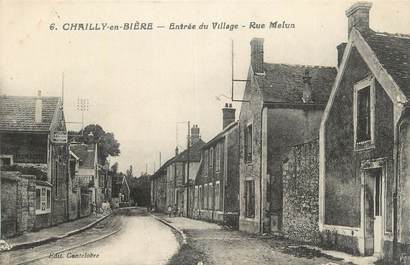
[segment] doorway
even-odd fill
[[[383,233],[383,184],[383,171],[381,166],[376,168],[365,169],[365,183],[364,188],[365,210],[364,218],[365,224],[365,254],[368,255],[380,256],[382,251]]]

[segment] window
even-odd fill
[[[0,166],[9,166],[13,164],[13,156],[11,155],[0,155]]]
[[[214,195],[213,187],[213,183],[209,183],[208,190],[208,209],[213,209],[213,193]]]
[[[208,174],[208,150],[205,150],[205,154],[204,152],[205,156],[204,160],[205,172],[205,176],[209,175]]]
[[[212,147],[209,152],[209,168],[211,169],[213,168],[214,158],[214,150]]]
[[[204,187],[204,209],[208,209],[208,184],[205,184]]]
[[[245,162],[251,162],[252,160],[252,125],[248,125],[245,129],[244,136],[244,154]]]
[[[203,209],[203,191],[202,186],[199,186],[199,197],[198,195],[199,199],[199,209]]]
[[[221,153],[221,146],[222,148],[221,144],[217,144],[216,146],[215,153],[215,168],[216,172],[219,172],[220,171],[220,167]]]
[[[358,109],[357,114],[357,141],[360,142],[366,141],[370,140],[371,135],[370,134],[370,118],[371,120],[370,113],[370,86],[368,86],[358,91],[357,108]]]
[[[194,195],[194,208],[197,209],[198,209],[199,206],[198,201],[199,197],[198,192],[198,186],[195,186]]]
[[[36,186],[36,214],[43,214],[50,213],[51,211],[51,188],[49,187]]]
[[[220,182],[218,181],[216,181],[215,186],[215,210],[220,210]]]
[[[354,89],[354,130],[355,148],[360,149],[372,147],[374,143],[374,103],[375,99],[374,90],[374,78],[367,78],[355,84]]]
[[[245,217],[250,218],[254,218],[255,216],[255,187],[254,180],[249,180],[251,181],[245,181]]]

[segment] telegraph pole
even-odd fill
[[[190,121],[188,121],[187,130],[188,130],[187,137],[187,207],[187,217],[190,217],[189,210],[190,195],[189,190],[190,180],[189,175],[190,157]]]

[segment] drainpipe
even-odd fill
[[[396,161],[395,184],[393,196],[393,252],[393,264],[395,265],[399,264],[398,253],[398,190],[399,182],[398,184],[399,178],[399,168],[400,146],[400,132],[406,112],[407,111],[409,110],[409,106],[405,106],[401,116],[396,126]]]
[[[262,105],[261,113],[260,118],[261,116],[261,122],[260,139],[261,143],[260,162],[260,182],[259,180],[260,188],[260,221],[260,233],[263,234],[263,229],[264,219],[263,212],[264,210],[262,206],[263,198],[262,194],[263,192],[262,188],[263,176],[262,172],[263,170],[263,143],[263,112],[266,107],[267,106]]]

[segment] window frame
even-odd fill
[[[245,128],[244,131],[244,159],[245,163],[251,163],[253,159],[253,125],[252,123],[248,123]]]
[[[36,186],[36,197],[35,214],[38,215],[51,213],[51,187],[41,186]],[[40,192],[40,206],[38,210],[37,208],[37,190],[41,191]],[[44,203],[44,208],[42,208],[42,204]]]
[[[10,155],[0,154],[0,160],[7,159],[9,159],[10,163],[9,165],[5,165],[8,166],[12,166],[14,164],[13,159],[13,155]],[[0,166],[4,166],[4,164],[2,163],[0,163]]]
[[[353,112],[353,118],[354,122],[353,126],[354,130],[354,150],[356,151],[370,149],[375,147],[375,81],[374,77],[370,76],[354,84]],[[366,88],[369,88],[370,116],[370,140],[358,141],[358,107],[359,91]]]
[[[220,203],[221,200],[220,199],[221,194],[220,187],[220,181],[216,181],[215,183],[214,200],[214,209],[218,211],[221,210]]]
[[[220,172],[221,158],[221,144],[219,143],[217,143],[215,149],[215,170],[216,172]]]
[[[255,185],[255,180],[245,180],[244,186],[245,190],[244,194],[245,198],[245,218],[254,219],[256,215],[256,202],[255,198],[256,194]],[[252,196],[248,199],[249,194],[251,194],[248,190],[248,183],[252,184],[251,189],[252,192],[253,190],[253,199]],[[253,211],[251,214],[250,210],[249,203],[252,203],[253,201],[253,205],[252,209]]]

